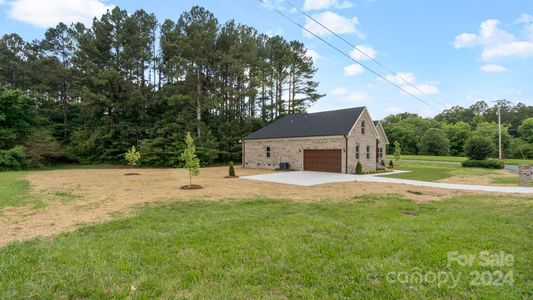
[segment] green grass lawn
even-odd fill
[[[28,193],[30,188],[29,182],[25,178],[28,172],[24,172],[0,172],[0,210],[5,207],[13,207],[26,205],[31,204],[35,205],[39,207],[43,206],[43,202],[39,198]]]
[[[396,178],[416,180],[427,181],[433,181],[447,178],[452,176],[451,172],[455,170],[459,170],[461,166],[446,164],[429,163],[419,162],[394,161],[395,163],[394,169],[402,170],[411,172],[407,173],[403,173],[391,175],[384,175],[384,176]]]
[[[90,227],[61,235],[50,241],[36,239],[0,248],[0,298],[156,298],[300,298],[304,299],[343,298],[389,299],[394,298],[470,298],[521,299],[531,295],[533,252],[531,202],[533,198],[479,197],[472,196],[425,204],[420,204],[393,197],[363,197],[344,202],[301,203],[259,199],[236,202],[192,202],[145,208],[137,216]],[[503,252],[514,255],[514,265],[504,267],[494,267],[447,265],[447,251],[477,255],[480,251]],[[462,275],[456,287],[440,286],[430,281],[423,284],[407,284],[387,281],[388,272],[408,272],[414,269],[423,272],[451,272]],[[514,283],[501,286],[470,286],[470,272],[498,270],[513,276]],[[417,211],[419,216],[404,215],[401,210]]]
[[[400,161],[396,163],[394,169],[410,171],[412,172],[390,175],[384,175],[390,177],[415,180],[428,181],[434,181],[448,178],[454,176],[474,177],[491,179],[491,184],[518,184],[518,175],[511,177],[501,177],[500,170],[477,168],[464,168],[460,165],[441,163],[428,163],[420,161],[414,162]]]
[[[455,162],[461,162],[467,159],[465,157],[443,156],[416,155],[403,155],[402,154],[401,159],[412,160],[423,160],[432,161]],[[505,159],[504,162],[509,165],[513,165],[526,164],[533,165],[533,160],[529,159]]]

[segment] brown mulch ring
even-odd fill
[[[127,176],[140,175],[139,173],[125,173],[124,176]]]
[[[230,176],[228,175],[223,178],[229,179],[227,178],[239,178],[239,176]]]
[[[204,188],[202,186],[195,184],[188,184],[190,185],[185,185],[180,187],[180,189],[191,190],[200,189]]]

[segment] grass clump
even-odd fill
[[[30,186],[29,182],[25,178],[28,172],[0,172],[0,209],[7,207],[14,207],[27,205],[31,204],[41,208],[45,204],[36,196],[29,194]]]

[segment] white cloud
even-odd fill
[[[357,64],[352,64],[345,67],[344,66],[344,71],[345,75],[349,76],[353,76],[361,74],[364,72],[364,68],[361,65]]]
[[[525,41],[517,41],[511,43],[498,45],[488,48],[484,49],[481,56],[484,61],[491,60],[500,58],[515,57],[529,57],[533,56],[533,42]]]
[[[5,4],[5,0],[0,0],[0,5],[1,5]]]
[[[416,75],[412,72],[399,72],[395,74],[389,74],[385,76],[387,80],[399,86],[407,92],[414,95],[434,95],[439,93],[439,89],[436,83],[430,83],[420,84],[416,82]],[[383,82],[383,79],[379,78],[377,79]]]
[[[312,10],[318,10],[329,9],[330,7],[334,7],[339,9],[348,8],[352,7],[353,5],[351,2],[347,1],[340,2],[336,0],[305,0],[303,8],[303,10],[309,11]]]
[[[94,17],[99,17],[105,13],[108,9],[112,9],[114,6],[105,4],[100,0],[14,0],[10,2],[9,17],[15,20],[25,22],[43,28],[56,26],[60,21],[67,24],[81,22],[89,25]]]
[[[513,34],[507,32],[499,29],[498,26],[501,22],[495,19],[489,19],[482,22],[480,26],[479,34],[465,33],[460,34],[455,38],[454,45],[455,48],[461,48],[474,46],[479,45],[489,46],[512,42],[516,39]]]
[[[533,16],[530,15],[526,13],[524,13],[514,22],[519,23],[524,23],[526,24],[533,23]]]
[[[417,85],[412,86],[410,85],[406,85],[402,86],[403,89],[410,93],[414,95],[420,96],[421,95],[434,95],[439,93],[439,90],[437,86],[432,84],[419,84]]]
[[[349,89],[344,87],[339,87],[330,91],[329,95],[339,98],[342,102],[348,103],[352,103],[369,101],[370,97],[363,91],[353,89]]]
[[[350,54],[350,56],[356,60],[362,61],[365,60],[375,59],[377,53],[375,49],[370,46],[361,45],[357,45],[356,48],[358,49],[353,49]]]
[[[333,12],[329,11],[324,12],[319,14],[313,15],[313,18],[334,32],[338,34],[355,34],[362,39],[363,35],[357,30],[358,21],[357,17],[348,18],[337,14]],[[305,29],[306,29],[320,36],[325,36],[332,34],[327,30],[309,18],[306,18]],[[311,34],[304,30],[304,35],[309,37]]]
[[[310,49],[307,49],[306,53],[306,57],[307,56],[311,57],[314,63],[316,63],[316,61],[320,58],[321,58],[320,54],[314,50]]]
[[[457,36],[454,41],[454,45],[455,49],[480,46],[483,49],[481,55],[482,60],[487,61],[511,57],[528,57],[533,56],[533,24],[531,24],[533,17],[527,14],[523,14],[514,23],[524,23],[524,31],[528,40],[519,40],[514,34],[498,28],[501,22],[495,19],[489,19],[482,22],[478,34],[468,33],[463,33]]]
[[[414,73],[410,72],[399,72],[395,74],[389,74],[385,76],[386,79],[396,84],[401,85],[407,84],[410,83],[414,83],[416,80]]]
[[[480,68],[481,71],[485,73],[499,73],[507,71],[507,70],[504,66],[493,64],[489,64],[485,65],[482,65]]]

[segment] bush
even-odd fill
[[[233,161],[230,161],[229,164],[229,176],[234,177],[236,176],[235,172],[234,165]]]
[[[484,160],[489,156],[495,153],[495,147],[490,137],[482,136],[473,136],[468,139],[465,143],[464,149],[466,155],[469,159],[476,160]]]
[[[8,150],[0,150],[0,171],[15,170],[19,170],[28,167],[30,163],[26,156],[24,147],[20,146],[15,147]]]
[[[444,132],[440,129],[436,128],[431,128],[424,134],[420,141],[418,145],[420,154],[428,155],[432,155],[443,156],[449,154],[450,143]]]
[[[389,162],[389,168],[393,168],[394,166],[393,162],[391,159]]]
[[[31,165],[36,167],[46,165],[50,163],[64,158],[65,156],[64,152],[60,144],[49,132],[45,131],[37,131],[32,134],[25,143],[25,152],[31,161]]]
[[[462,166],[465,167],[476,167],[494,169],[503,169],[504,167],[504,162],[501,160],[496,159],[476,160],[469,159],[467,160],[462,162]]]
[[[356,174],[362,174],[362,166],[360,162],[358,160],[356,167]]]

